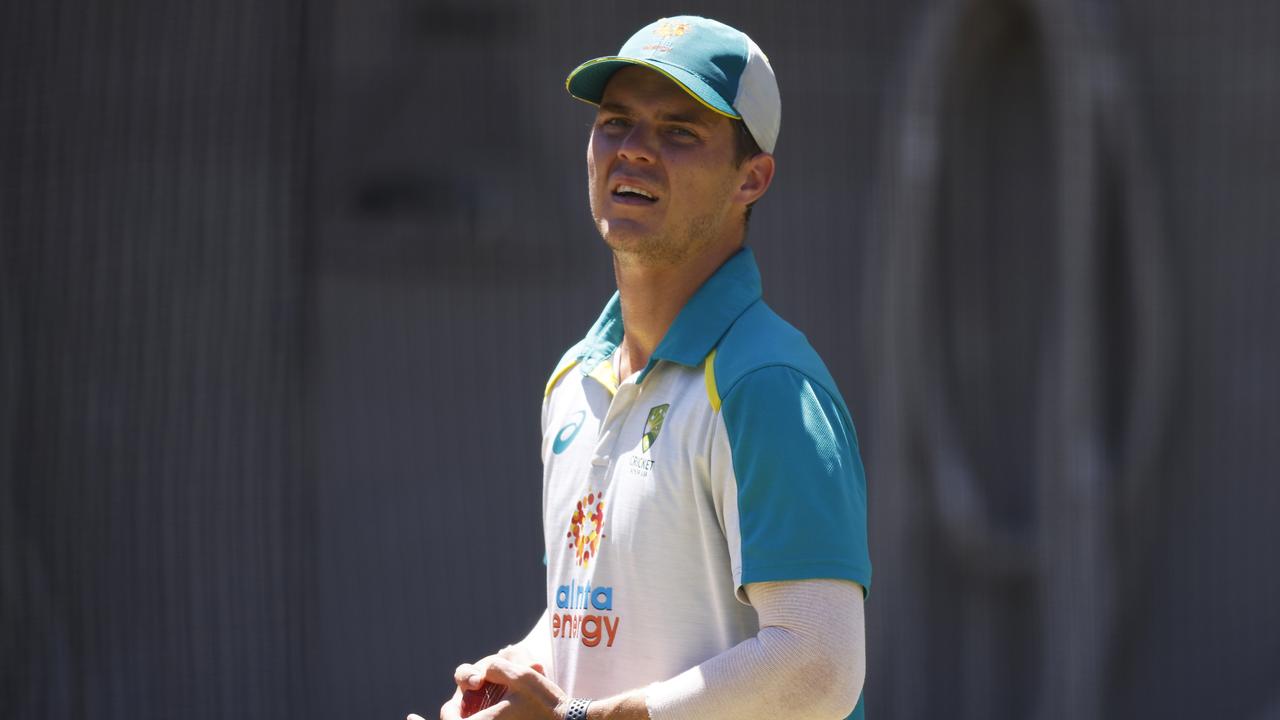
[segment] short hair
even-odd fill
[[[740,167],[747,160],[761,153],[762,149],[742,119],[732,119],[731,123],[734,129],[734,163],[736,167]],[[747,206],[744,218],[744,225],[748,224],[754,203]]]
[[[739,166],[748,159],[762,152],[762,150],[742,119],[731,119],[735,132],[735,165]]]

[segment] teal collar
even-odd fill
[[[706,280],[685,305],[655,350],[637,381],[642,381],[658,360],[665,360],[692,367],[699,365],[736,319],[762,296],[761,277],[751,249],[743,248],[725,262]],[[581,344],[580,360],[582,372],[590,373],[600,361],[611,356],[621,342],[624,332],[619,295],[616,291]]]

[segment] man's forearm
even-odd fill
[[[748,593],[760,612],[762,627],[758,635],[669,680],[592,702],[588,715],[589,720],[707,720],[786,717],[843,719],[851,712],[859,697],[865,672],[862,594],[860,586],[847,581],[815,580],[748,586]]]
[[[646,689],[636,689],[613,697],[592,701],[587,716],[589,720],[650,720],[645,695]]]

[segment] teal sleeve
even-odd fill
[[[848,579],[859,583],[869,592],[871,575],[866,526],[866,482],[852,422],[842,400],[789,366],[772,366],[750,372],[735,383],[721,401],[737,489],[743,583],[819,578]]]

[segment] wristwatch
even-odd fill
[[[576,698],[571,700],[565,716],[565,720],[587,720],[588,707],[592,701],[590,699]]]

